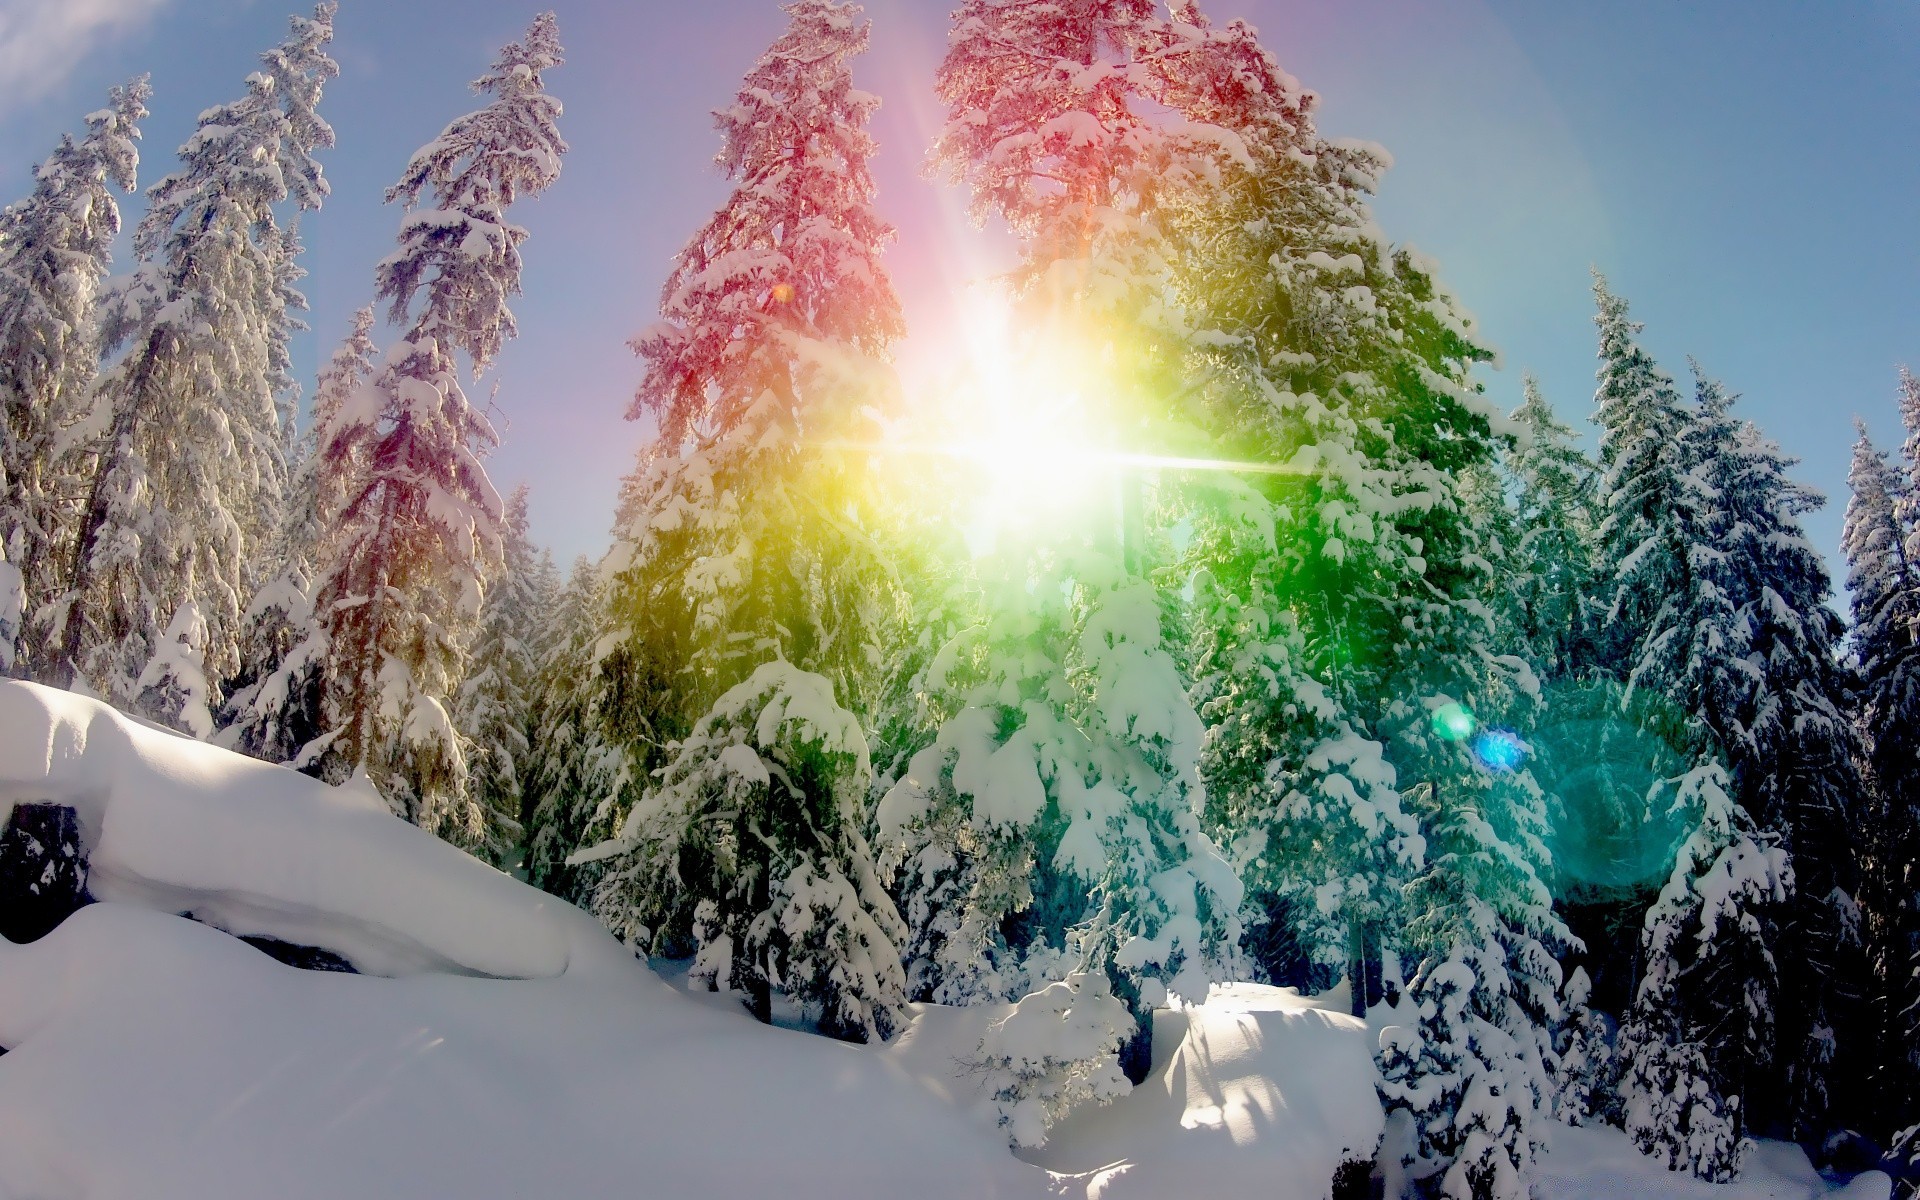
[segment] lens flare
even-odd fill
[[[1458,702],[1448,702],[1434,711],[1431,720],[1434,734],[1444,740],[1455,742],[1463,741],[1473,736],[1478,726],[1474,715]]]
[[[1100,398],[1106,383],[1095,356],[1063,331],[1013,330],[1013,307],[1001,296],[988,292],[976,295],[963,311],[961,333],[967,356],[967,368],[953,383],[948,424],[954,439],[943,451],[972,465],[975,491],[965,521],[970,544],[989,547],[1003,534],[1018,531],[1050,532],[1081,519],[1108,519],[1118,470]]]
[[[908,486],[940,487],[956,503],[955,522],[975,556],[993,553],[1008,534],[1017,543],[1084,536],[1121,537],[1127,488],[1138,478],[1201,473],[1307,476],[1315,470],[1312,462],[1262,462],[1148,453],[1138,444],[1150,435],[1120,432],[1131,384],[1115,366],[1110,337],[1015,300],[1000,285],[978,284],[965,294],[945,339],[952,351],[939,368],[921,362],[910,391],[919,399],[911,417],[891,425],[879,441],[829,440],[816,443],[878,456]],[[957,473],[928,469],[928,459],[960,465]]]
[[[1516,770],[1526,759],[1529,747],[1515,734],[1507,730],[1489,729],[1483,731],[1473,740],[1471,748],[1475,758],[1481,767],[1493,773],[1502,774]]]

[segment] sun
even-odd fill
[[[1016,329],[1016,309],[1003,298],[983,290],[966,305],[958,328],[961,363],[944,391],[940,425],[949,441],[942,451],[960,461],[969,477],[964,522],[970,543],[991,545],[1010,534],[1050,533],[1099,518],[1110,509],[1122,464],[1105,421],[1108,388],[1096,356],[1063,329],[1037,325]]]
[[[1133,538],[1125,532],[1127,496],[1150,480],[1182,479],[1209,472],[1244,475],[1305,474],[1311,467],[1159,453],[1173,437],[1148,435],[1138,421],[1126,426],[1121,414],[1138,410],[1140,397],[1114,361],[1111,340],[1098,329],[1012,298],[991,280],[970,288],[945,334],[916,357],[907,375],[916,401],[908,418],[891,425],[882,441],[869,447],[910,487],[939,491],[975,557],[1008,548],[1090,539],[1125,547]]]

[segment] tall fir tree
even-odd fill
[[[74,529],[66,590],[55,611],[59,664],[112,699],[205,736],[213,724],[206,704],[237,666],[241,616],[280,513],[286,468],[278,367],[292,308],[290,247],[276,216],[281,207],[316,208],[328,190],[312,153],[333,138],[314,106],[338,67],[324,51],[332,36],[333,3],[322,3],[311,18],[294,17],[289,38],[263,57],[264,69],[249,75],[245,97],[203,112],[195,135],[181,147],[182,167],[149,189],[149,206],[133,237],[141,266],[107,303],[106,346],[128,350],[99,380],[90,429],[100,431],[90,486]]]
[[[629,776],[626,753],[606,734],[603,698],[607,676],[597,669],[596,648],[604,630],[605,589],[595,564],[579,558],[545,610],[552,613],[542,644],[534,705],[530,757],[525,776],[522,821],[526,843],[525,869],[530,883],[582,906],[589,905],[605,864],[569,864],[569,856],[582,848],[604,842],[617,830],[624,815],[619,799]]]
[[[1511,521],[1492,470],[1497,445],[1514,431],[1471,376],[1492,355],[1425,260],[1384,240],[1368,208],[1386,159],[1377,149],[1322,139],[1313,126],[1315,99],[1280,69],[1244,23],[1213,28],[1190,3],[1160,32],[1154,68],[1161,104],[1225,133],[1214,169],[1162,189],[1179,268],[1172,274],[1200,379],[1183,394],[1183,418],[1203,438],[1193,452],[1256,466],[1241,484],[1210,480],[1191,503],[1197,585],[1192,663],[1210,737],[1215,828],[1239,839],[1254,882],[1286,902],[1272,907],[1323,962],[1347,967],[1357,1011],[1378,996],[1383,955],[1411,952],[1419,962],[1411,985],[1433,1020],[1402,1044],[1398,1068],[1443,1083],[1431,1107],[1383,1090],[1389,1103],[1413,1113],[1423,1162],[1450,1195],[1521,1188],[1541,1137],[1550,1029],[1559,1016],[1557,951],[1567,938],[1546,890],[1545,797],[1524,764],[1480,760],[1460,725],[1480,716],[1525,728],[1539,683],[1495,609]],[[1465,1124],[1494,1115],[1462,1101],[1486,1084],[1506,1098],[1502,1116],[1464,1139]]]
[[[1574,442],[1572,430],[1557,419],[1531,375],[1523,377],[1524,402],[1511,416],[1522,432],[1504,461],[1517,490],[1519,536],[1517,558],[1528,567],[1515,577],[1514,601],[1521,638],[1547,681],[1569,679],[1592,660],[1592,647],[1598,633],[1590,601],[1593,585],[1590,545],[1594,536],[1596,467]]]
[[[1142,1079],[1150,1058],[1151,1012],[1171,991],[1198,998],[1211,978],[1236,969],[1244,888],[1202,827],[1201,727],[1171,649],[1172,613],[1149,578],[1160,555],[1147,524],[1152,483],[1122,480],[1117,532],[1064,527],[1005,539],[973,571],[982,604],[974,626],[953,639],[928,681],[941,722],[882,804],[879,816],[909,909],[947,909],[942,922],[955,930],[922,978],[928,986],[984,995],[1037,989],[1074,972],[1104,973],[1135,1024],[1118,1056],[1128,1079]],[[970,188],[977,219],[1000,218],[1021,238],[1021,264],[1005,279],[1028,337],[1013,353],[1077,357],[1086,375],[1073,380],[1057,365],[1026,389],[1054,389],[1052,418],[1086,440],[1150,438],[1179,372],[1179,328],[1159,310],[1169,248],[1158,199],[1165,184],[1208,168],[1207,131],[1159,121],[1145,72],[1166,25],[1140,0],[1063,5],[972,1],[959,8],[936,85],[950,113],[934,149],[936,169]],[[1072,390],[1095,400],[1075,410],[1062,399]],[[982,973],[973,961],[984,952],[995,965]]]
[[[1623,1033],[1623,1109],[1642,1147],[1706,1178],[1723,1179],[1736,1167],[1748,1128],[1801,1133],[1820,1122],[1833,1054],[1835,1007],[1850,986],[1834,957],[1847,955],[1852,897],[1828,878],[1808,904],[1795,894],[1792,850],[1803,807],[1846,808],[1851,768],[1848,731],[1839,716],[1824,571],[1797,528],[1808,497],[1784,479],[1785,458],[1731,415],[1732,397],[1697,371],[1696,401],[1689,407],[1639,344],[1624,303],[1596,277],[1601,362],[1596,414],[1602,449],[1598,567],[1607,633],[1600,665],[1624,686],[1621,721],[1657,714],[1648,732],[1694,763],[1687,803],[1661,804],[1658,784],[1645,800],[1651,829],[1666,811],[1694,824],[1648,922],[1643,948],[1647,964]],[[1802,948],[1809,961],[1781,968],[1782,949],[1810,925],[1834,944]],[[1692,1105],[1717,1132],[1695,1136],[1662,1106]],[[1807,828],[1812,862],[1828,830]],[[1802,1105],[1809,1125],[1790,1123]]]
[[[1732,404],[1718,384],[1702,378],[1698,390],[1701,425],[1721,431],[1699,470],[1716,498],[1712,544],[1735,617],[1717,663],[1733,662],[1716,734],[1728,754],[1738,802],[1761,828],[1778,831],[1792,864],[1794,890],[1781,926],[1780,1052],[1777,1075],[1756,1087],[1750,1104],[1755,1127],[1814,1143],[1873,1114],[1860,1104],[1857,1082],[1867,1077],[1875,1050],[1862,1033],[1869,972],[1860,914],[1863,879],[1856,840],[1865,823],[1858,746],[1839,660],[1841,621],[1830,607],[1830,584],[1823,557],[1806,536],[1800,517],[1825,503],[1817,493],[1788,479],[1786,471],[1797,462],[1750,423],[1725,416]]]
[[[50,676],[47,629],[32,613],[56,595],[65,566],[63,534],[73,521],[87,481],[87,457],[67,444],[85,415],[101,352],[97,306],[121,220],[113,191],[131,191],[136,184],[138,125],[151,91],[143,77],[110,91],[108,106],[87,116],[88,131],[79,141],[65,135],[52,155],[36,168],[33,194],[7,210],[5,240],[0,242],[0,544],[19,579],[21,609],[12,626],[22,653],[7,669],[25,675]]]
[[[530,762],[529,724],[537,664],[534,655],[538,626],[543,617],[536,550],[530,538],[527,487],[521,484],[508,498],[502,523],[503,548],[501,568],[489,586],[469,658],[470,664],[455,699],[454,722],[472,746],[469,786],[485,820],[479,839],[471,848],[497,862],[505,862],[521,840],[525,779]]]
[[[1849,475],[1851,493],[1843,531],[1852,619],[1852,655],[1858,683],[1857,721],[1863,749],[1862,768],[1872,802],[1867,839],[1869,944],[1874,952],[1874,989],[1869,1010],[1880,1062],[1868,1091],[1876,1116],[1865,1127],[1885,1139],[1920,1122],[1920,1100],[1911,1083],[1920,1068],[1920,888],[1914,865],[1920,858],[1919,748],[1914,739],[1920,720],[1920,581],[1909,558],[1910,481],[1874,447],[1860,426]],[[1901,380],[1903,418],[1920,418],[1920,386],[1903,370]],[[1920,1159],[1910,1133],[1903,1156]]]
[[[850,68],[869,40],[857,6],[821,0],[785,4],[789,27],[750,69],[733,103],[714,115],[723,139],[717,161],[736,188],[682,251],[662,293],[661,321],[633,342],[648,367],[630,416],[654,418],[659,432],[628,485],[616,534],[609,669],[621,677],[614,727],[628,734],[637,790],[594,903],[611,923],[662,948],[689,947],[709,984],[744,992],[749,1009],[766,1021],[775,987],[807,1006],[827,1033],[859,1040],[887,1037],[901,1025],[905,995],[896,946],[904,930],[877,877],[862,826],[871,765],[858,718],[882,668],[881,649],[899,610],[887,552],[876,539],[862,453],[842,448],[869,438],[870,410],[893,406],[887,350],[902,330],[897,302],[879,256],[893,232],[873,211],[868,120],[879,101],[854,87]]]
[[[333,780],[363,768],[402,817],[453,840],[474,844],[484,836],[485,815],[469,787],[466,741],[449,713],[489,575],[500,561],[502,506],[480,459],[498,441],[491,424],[469,402],[460,384],[461,354],[477,379],[516,330],[507,300],[519,292],[525,229],[506,219],[509,206],[554,184],[567,148],[556,127],[562,105],[545,91],[545,73],[562,63],[555,18],[550,12],[536,17],[522,40],[508,44],[472,88],[488,99],[417,151],[386,198],[406,205],[396,250],[376,269],[376,292],[405,334],[387,352],[367,386],[352,392],[320,430],[319,469],[343,498],[338,518],[317,558],[314,639],[324,639],[322,735],[303,753]]]
[[[1629,319],[1626,301],[1612,293],[1597,272],[1594,285],[1600,363],[1593,421],[1600,427],[1599,522],[1594,532],[1597,560],[1596,604],[1604,633],[1596,652],[1597,665],[1623,679],[1630,693],[1642,685],[1662,693],[1689,661],[1684,643],[1694,633],[1695,563],[1703,555],[1707,504],[1686,454],[1693,416],[1669,377],[1636,341],[1641,326]]]
[[[275,569],[253,596],[246,612],[241,672],[233,680],[223,714],[225,723],[215,740],[220,744],[269,761],[308,766],[299,756],[321,733],[321,673],[326,639],[315,635],[313,596],[315,558],[342,505],[342,489],[353,470],[327,467],[319,455],[319,432],[331,427],[339,413],[373,377],[378,350],[370,337],[375,315],[370,305],[354,313],[349,334],[319,374],[311,421],[295,446],[284,513],[274,550]]]

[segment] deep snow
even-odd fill
[[[1342,1158],[1369,1153],[1380,1128],[1365,1024],[1279,988],[1217,987],[1206,1006],[1158,1014],[1154,1074],[1109,1108],[1074,1113],[1025,1162],[1012,1156],[965,1062],[1000,1009],[917,1006],[907,1030],[885,1047],[858,1047],[755,1023],[724,996],[691,995],[639,962],[586,915],[522,885],[386,814],[375,799],[144,726],[88,699],[17,683],[0,683],[0,804],[51,800],[77,807],[92,856],[94,904],[33,945],[0,944],[0,1200],[594,1196],[979,1197],[1242,1195],[1318,1200]],[[1743,1181],[1722,1189],[1668,1175],[1637,1157],[1615,1131],[1559,1130],[1540,1185],[1541,1197],[1808,1197],[1828,1190],[1795,1148],[1767,1145]],[[372,975],[317,974],[284,966],[215,928],[174,915],[188,910],[231,931],[329,947]],[[1884,1179],[1862,1178],[1860,1194],[1885,1196]]]

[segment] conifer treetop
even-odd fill
[[[1104,220],[1118,184],[1130,176],[1156,136],[1137,110],[1136,54],[1150,43],[1156,22],[1154,0],[966,0],[956,12],[947,55],[936,75],[936,91],[949,106],[950,118],[936,140],[932,160],[943,176],[971,186],[976,220],[999,215],[1018,236],[1030,236],[1047,228],[1078,227],[1090,238]]]
[[[333,131],[316,110],[325,83],[338,76],[338,65],[324,50],[332,38],[334,2],[317,5],[311,18],[292,17],[289,37],[261,57],[265,68],[247,76],[245,97],[203,111],[193,135],[180,147],[181,167],[149,188],[149,208],[135,229],[134,247],[143,261],[168,257],[176,275],[184,276],[193,266],[193,248],[212,226],[214,209],[237,204],[248,219],[272,229],[271,207],[291,198],[300,210],[317,209],[330,189],[312,152],[333,145]]]
[[[875,189],[868,164],[876,146],[866,127],[880,100],[852,86],[851,62],[868,47],[869,29],[857,5],[824,0],[800,0],[783,6],[790,25],[747,73],[733,103],[713,114],[723,142],[715,161],[735,186],[727,201],[687,242],[662,290],[661,320],[631,343],[648,368],[627,416],[655,415],[672,443],[707,419],[726,427],[768,388],[791,401],[791,376],[810,341],[880,357],[903,330],[899,305],[879,256],[895,232],[872,208]],[[711,411],[716,396],[726,413]]]
[[[520,292],[520,247],[528,231],[507,221],[504,210],[519,198],[538,194],[558,179],[561,158],[569,148],[557,130],[563,105],[545,91],[544,71],[564,63],[553,12],[538,15],[522,39],[504,46],[488,72],[473,82],[472,89],[492,102],[451,122],[439,136],[416,151],[385,200],[403,202],[409,212],[399,236],[400,248],[377,266],[376,285],[394,323],[406,328],[409,343],[431,341],[468,353],[476,379],[517,329],[507,299]],[[427,297],[415,314],[412,307],[423,290]]]

